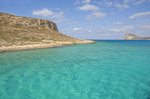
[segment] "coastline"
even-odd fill
[[[19,45],[5,46],[0,47],[0,52],[7,52],[12,51],[27,50],[36,49],[47,48],[51,48],[65,46],[70,45],[81,44],[96,43],[96,41],[84,40],[83,41],[77,42],[64,42],[56,41],[52,43],[41,43],[33,44]]]
[[[87,40],[82,40],[67,36],[59,32],[59,31],[55,22],[48,20],[36,18],[28,17],[17,16],[10,14],[0,12],[0,19],[3,19],[1,20],[0,21],[0,52],[16,51],[21,50],[37,49],[44,48],[48,48],[64,46],[77,44],[88,43],[95,43],[95,41]]]

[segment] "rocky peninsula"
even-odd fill
[[[53,22],[49,20],[40,19],[36,18],[27,17],[17,16],[0,12],[0,52],[5,51],[22,50],[33,49],[42,48],[46,48],[62,46],[75,44],[88,43],[95,43],[95,41],[86,40],[82,40],[70,37],[63,34],[59,32],[57,27],[56,23]]]
[[[125,36],[125,40],[150,40],[150,37],[141,37],[137,36],[134,34],[126,34]]]

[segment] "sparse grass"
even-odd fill
[[[69,37],[58,32],[57,31],[57,30],[54,30],[46,28],[45,27],[44,25],[32,27],[33,26],[27,26],[22,24],[16,23],[12,23],[12,21],[15,17],[19,18],[17,16],[9,15],[11,14],[0,13],[0,46],[6,46],[22,44],[22,45],[24,44],[38,42],[42,42],[42,40],[49,40],[56,41],[60,41],[64,42],[62,41],[73,42],[80,41],[80,40]],[[26,18],[22,20],[31,20],[36,18],[31,18],[23,17],[21,18]],[[53,21],[52,24],[54,24]],[[58,27],[54,28],[56,29]]]

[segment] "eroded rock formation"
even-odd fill
[[[141,37],[137,36],[134,34],[126,34],[125,37],[126,40],[150,40],[150,37]]]
[[[69,44],[86,43],[94,43],[94,41],[84,40],[76,39],[65,35],[61,33],[59,33],[57,26],[55,23],[49,20],[40,19],[36,18],[27,17],[17,16],[9,14],[4,13],[0,13],[0,50],[2,47],[6,47],[26,45],[42,44],[47,45],[45,44],[51,45],[49,44],[55,45],[55,44],[59,46],[59,43],[64,44]]]

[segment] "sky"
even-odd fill
[[[0,0],[0,12],[3,12],[20,16],[39,18],[51,20],[57,23],[58,28],[60,32],[66,35],[77,38],[82,39],[124,39],[125,34],[135,34],[139,36],[147,37],[149,36],[150,38],[150,0]]]

